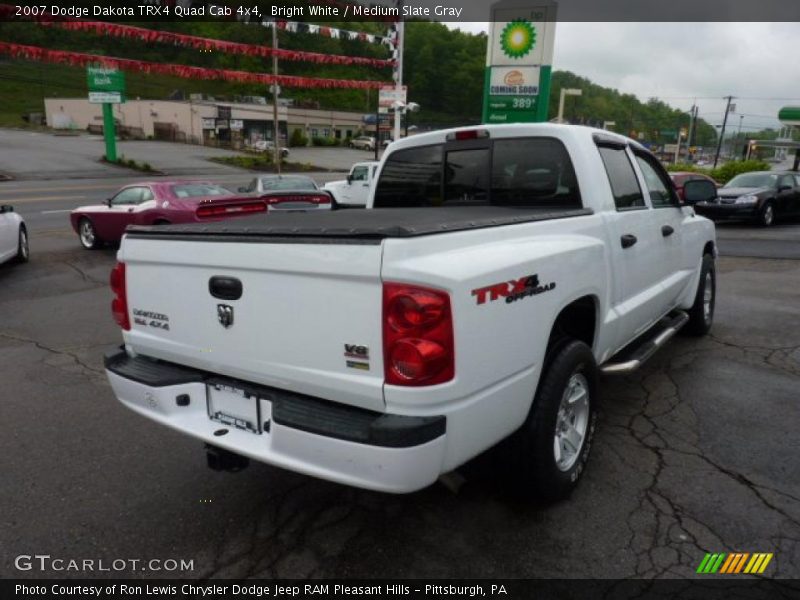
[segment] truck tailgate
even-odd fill
[[[317,240],[288,240],[272,243],[248,243],[240,240],[208,241],[163,238],[151,239],[128,236],[124,240],[117,257],[126,265],[127,300],[132,329],[124,335],[127,346],[136,353],[208,371],[213,373],[375,410],[383,410],[383,370],[381,344],[382,289],[380,275],[382,247],[380,241],[333,243]],[[233,278],[241,283],[241,297],[233,299],[228,285]]]

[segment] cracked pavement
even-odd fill
[[[651,578],[692,576],[706,552],[775,552],[775,558],[763,577],[800,578],[800,402],[800,261],[720,258],[716,323],[711,336],[700,339],[677,336],[635,375],[602,379],[602,412],[587,475],[570,501],[548,508],[531,506],[512,496],[497,478],[493,454],[483,456],[460,470],[466,481],[455,493],[441,483],[407,496],[391,496],[343,487],[256,463],[237,475],[207,470],[202,444],[134,415],[116,402],[102,372],[102,354],[121,340],[110,315],[107,279],[115,251],[84,252],[73,238],[66,243],[41,242],[38,254],[35,237],[33,260],[27,265],[0,266],[0,372],[3,382],[1,447],[4,485],[0,487],[0,577],[73,576],[77,574],[14,570],[13,559],[19,554],[45,554],[65,558],[173,558],[194,560],[194,570],[178,575],[198,577],[546,577]],[[157,577],[159,573],[130,573],[134,576]]]

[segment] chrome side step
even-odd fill
[[[659,349],[679,331],[689,320],[688,314],[683,311],[676,311],[658,322],[654,327],[627,346],[608,362],[601,366],[601,373],[612,375],[627,374],[636,370],[643,364]]]

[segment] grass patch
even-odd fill
[[[105,155],[100,160],[104,163],[122,167],[141,172],[151,174],[162,175],[163,173],[155,169],[147,162],[141,162],[131,159],[126,159],[124,155],[119,156],[116,161],[109,161]]]
[[[213,162],[249,170],[253,170],[263,172],[276,172],[275,164],[268,155],[243,155],[219,157],[214,157],[207,159]],[[331,170],[315,166],[309,163],[301,163],[289,161],[281,161],[281,172],[299,172],[322,171],[327,172]]]

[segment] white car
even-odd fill
[[[323,185],[323,189],[331,193],[337,205],[341,207],[366,207],[379,162],[375,161],[369,161],[354,164],[345,180],[338,180],[329,182]]]
[[[266,202],[269,212],[277,212],[290,211],[295,212],[325,210],[331,210],[334,206],[334,201],[331,194],[325,190],[321,190],[314,180],[307,176],[290,174],[285,175],[269,174],[255,176],[247,186],[239,187],[237,191],[260,197]]]
[[[10,260],[16,260],[19,262],[27,262],[29,259],[29,246],[27,229],[21,216],[15,212],[12,206],[6,205],[0,206],[0,263]]]
[[[253,145],[253,149],[258,152],[268,152],[273,153],[275,145],[272,141],[268,140],[259,140]],[[290,154],[289,149],[285,147],[281,147],[281,158],[287,158]]]
[[[375,148],[376,142],[374,137],[366,136],[361,136],[352,139],[349,144],[350,148],[356,149],[369,150],[374,150]]]
[[[123,239],[113,276],[113,316],[121,328],[124,347],[106,356],[106,371],[116,397],[134,412],[210,445],[209,466],[238,469],[249,459],[362,488],[399,493],[417,491],[506,439],[503,468],[523,491],[550,502],[568,497],[585,473],[598,420],[601,374],[627,374],[637,369],[680,329],[698,336],[708,333],[714,320],[717,254],[714,224],[681,202],[659,159],[637,142],[602,129],[544,123],[479,126],[421,134],[392,143],[380,165],[366,210],[257,216],[199,226],[132,227]],[[684,192],[698,201],[715,198],[717,188],[708,181],[689,181]]]

